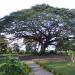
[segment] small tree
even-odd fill
[[[69,49],[68,54],[71,58],[72,63],[74,64],[75,62],[75,51],[70,50]]]
[[[19,53],[20,49],[19,50],[19,45],[16,43],[14,43],[14,51],[17,53]]]
[[[0,54],[7,53],[7,48],[8,42],[4,36],[2,35],[0,35]]]

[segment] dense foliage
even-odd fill
[[[61,9],[59,8],[55,8],[48,6],[50,5],[42,4],[43,5],[38,5],[34,6],[30,9],[27,9],[16,12],[11,13],[9,16],[6,16],[0,20],[0,26],[2,27],[1,32],[9,33],[10,34],[14,34],[16,39],[17,37],[26,39],[25,41],[29,40],[30,38],[31,42],[35,42],[36,46],[38,42],[39,46],[41,46],[40,50],[44,53],[46,48],[50,45],[55,45],[53,46],[58,47],[57,45],[61,44],[59,43],[63,36],[63,39],[65,39],[69,41],[69,35],[73,35],[74,37],[75,25],[74,27],[75,23],[75,13],[73,11],[75,10],[71,10],[62,8]]]
[[[5,53],[7,53],[7,48],[8,42],[4,36],[0,36],[0,54]]]
[[[21,62],[15,58],[10,56],[11,57],[8,56],[5,61],[1,64],[0,65],[0,75],[29,75],[29,73],[31,72],[31,68],[30,70],[27,65]]]

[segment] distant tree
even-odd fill
[[[0,35],[0,53],[3,54],[3,53],[7,53],[7,47],[8,49],[7,45],[8,43],[6,39],[3,35]]]
[[[7,49],[7,54],[11,54],[12,53],[12,49],[13,48],[9,47]]]
[[[13,48],[16,53],[19,53],[20,49],[19,50],[19,45],[16,43],[15,42],[13,47],[15,48]]]
[[[61,37],[56,46],[57,50],[62,51],[69,51],[70,50],[75,51],[75,39],[74,38],[69,36],[70,37]]]

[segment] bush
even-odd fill
[[[30,71],[28,67],[27,68],[26,64],[23,63],[18,60],[17,60],[13,57],[7,57],[7,58],[6,62],[2,63],[0,67],[0,75],[28,75],[29,71]]]

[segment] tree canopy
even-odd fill
[[[12,34],[14,34],[16,39],[17,37],[21,38],[30,39],[36,42],[38,42],[41,47],[41,51],[44,52],[45,52],[45,49],[50,45],[55,45],[55,46],[59,43],[59,39],[62,38],[63,35],[64,39],[68,37],[70,36],[68,35],[73,35],[73,37],[75,33],[74,32],[75,28],[74,24],[75,26],[75,12],[74,14],[73,10],[71,10],[63,8],[55,8],[45,4],[41,4],[43,5],[38,5],[34,6],[30,9],[27,9],[11,13],[9,16],[5,16],[4,18],[0,19],[1,32]]]

